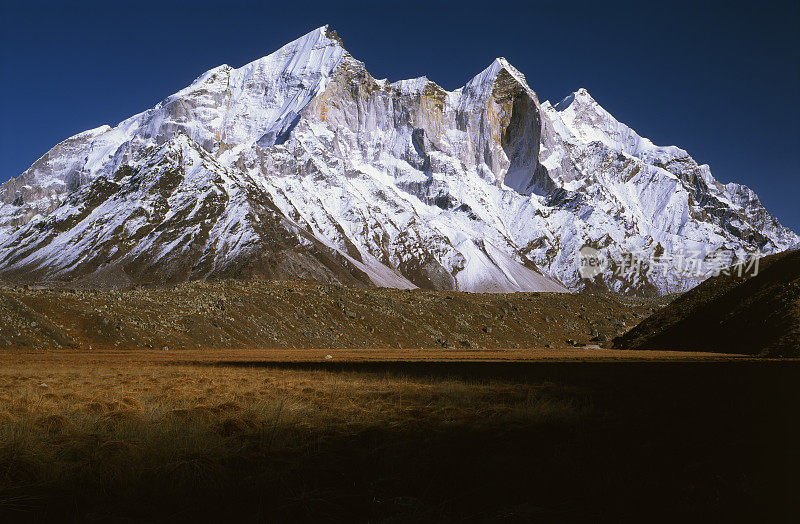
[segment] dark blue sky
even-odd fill
[[[800,231],[800,191],[798,161],[800,150],[800,2],[753,2],[741,7],[732,2],[713,4],[629,2],[456,2],[362,2],[341,6],[331,2],[166,1],[45,3],[0,1],[0,182],[19,174],[55,143],[82,130],[116,122],[150,107],[212,67],[225,63],[238,67],[327,22],[339,33],[351,54],[365,62],[374,77],[394,80],[425,75],[449,90],[458,87],[502,55],[524,73],[541,100],[557,101],[582,86],[616,117],[659,145],[675,144],[688,150],[698,162],[710,164],[715,177],[723,182],[736,181],[753,187],[769,210],[795,231]]]

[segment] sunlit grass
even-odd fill
[[[76,360],[57,363],[9,361],[0,372],[0,507],[10,510],[36,504],[36,494],[81,492],[107,495],[122,492],[133,498],[155,492],[188,495],[212,490],[249,471],[252,465],[286,456],[314,452],[331,439],[340,440],[377,429],[399,432],[446,430],[458,425],[475,429],[497,425],[574,424],[589,412],[590,404],[580,392],[569,391],[552,384],[532,385],[407,377],[403,375],[177,365],[111,359],[105,362]]]

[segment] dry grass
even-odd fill
[[[695,515],[718,515],[768,488],[761,449],[775,450],[780,468],[791,462],[772,435],[791,440],[786,428],[772,427],[796,407],[784,384],[795,384],[797,365],[737,359],[679,362],[493,363],[537,371],[536,379],[418,374],[411,363],[398,362],[392,372],[363,365],[374,353],[349,354],[358,373],[322,363],[324,354],[303,353],[317,368],[282,369],[263,362],[271,355],[249,353],[251,367],[237,367],[245,354],[225,352],[76,353],[71,352],[17,353],[0,353],[0,521],[52,521],[123,520],[167,522],[224,519],[240,521],[287,520],[377,521],[595,519],[602,504],[611,515],[630,510],[630,503],[653,504],[658,496],[676,501],[669,510]],[[763,405],[776,397],[779,402],[765,419]],[[347,352],[334,352],[333,364],[347,358]],[[508,353],[495,352],[495,360],[509,359]],[[762,439],[770,437],[772,449],[763,447]]]
[[[415,378],[405,376],[255,368],[215,367],[147,362],[147,358],[94,357],[63,354],[40,359],[6,355],[0,379],[0,509],[22,511],[37,507],[36,493],[43,497],[75,497],[71,490],[78,485],[86,497],[127,494],[129,504],[158,492],[184,496],[205,493],[228,483],[231,477],[251,473],[249,465],[317,451],[329,441],[339,442],[375,431],[391,430],[400,433],[447,431],[461,426],[476,429],[524,424],[574,424],[587,414],[590,406],[580,392],[555,386]]]

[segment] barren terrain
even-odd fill
[[[0,290],[0,349],[49,349],[63,347],[82,349],[157,349],[302,348],[434,348],[461,349],[494,348],[564,348],[605,344],[666,303],[669,299],[636,299],[617,296],[549,293],[490,294],[396,289],[356,289],[304,281],[228,281],[193,282],[164,288],[144,287],[110,291],[8,287]]]

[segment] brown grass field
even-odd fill
[[[170,351],[95,352],[61,351],[0,353],[0,522],[381,521],[565,521],[785,519],[798,490],[797,407],[800,363],[717,355],[575,349],[487,351],[378,350]]]

